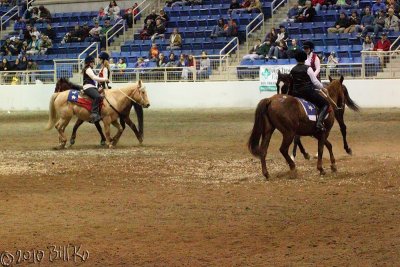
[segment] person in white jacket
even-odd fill
[[[120,18],[120,8],[117,4],[115,0],[114,1],[110,1],[110,5],[105,8],[105,13],[109,16],[111,20],[115,20],[119,18]]]

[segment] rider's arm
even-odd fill
[[[315,76],[318,76],[320,72],[320,60],[318,56],[315,57],[315,63],[314,61],[315,67],[315,73],[314,71]]]
[[[314,72],[310,66],[307,70],[307,74],[308,74],[314,86],[318,89],[322,89],[324,88],[321,82],[317,79],[315,74],[314,73]]]
[[[90,68],[89,67],[86,71],[86,73],[91,79],[96,81],[99,82],[103,82],[107,81],[107,78],[103,78],[99,77],[98,76],[94,74],[93,70]]]

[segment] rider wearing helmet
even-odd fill
[[[310,41],[305,41],[303,44],[303,48],[304,50],[307,54],[307,59],[305,62],[305,64],[311,67],[314,72],[315,75],[320,82],[320,60],[316,53],[314,53],[314,44]]]
[[[106,78],[101,78],[94,74],[93,69],[95,61],[92,56],[85,57],[85,66],[83,70],[83,90],[86,95],[93,99],[92,105],[91,116],[91,122],[95,123],[101,120],[101,118],[99,110],[102,99],[97,89],[96,82],[106,82],[110,81]]]
[[[325,131],[323,124],[324,119],[327,113],[329,105],[329,102],[318,93],[314,88],[323,89],[323,85],[321,83],[316,77],[311,67],[306,65],[305,62],[307,59],[307,55],[305,51],[298,50],[295,55],[295,58],[298,63],[295,67],[293,67],[290,73],[292,77],[293,81],[292,95],[296,97],[302,98],[309,101],[317,106],[319,110],[319,114],[316,126],[318,131]]]
[[[101,62],[101,69],[99,73],[99,77],[109,79],[111,75],[111,72],[109,62],[109,54],[103,51],[103,52],[100,53],[99,58]],[[111,88],[108,83],[109,82],[99,82],[98,84],[98,88],[101,89],[111,89]]]

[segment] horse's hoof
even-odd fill
[[[106,145],[106,141],[105,140],[101,140],[100,143],[101,146],[105,146]]]
[[[321,169],[323,170],[320,170],[320,175],[322,176],[326,174],[325,170]]]
[[[75,139],[70,139],[70,144],[71,146],[75,144]]]
[[[60,144],[60,145],[53,148],[55,150],[61,150],[65,149],[65,143],[64,145]]]
[[[346,149],[347,154],[352,155],[352,150],[353,149],[350,148]]]
[[[307,152],[306,154],[305,152],[304,157],[306,160],[310,160],[311,158],[311,157]]]
[[[336,165],[331,165],[331,168],[332,172],[337,172],[337,168]]]
[[[108,145],[109,149],[111,149],[115,148],[115,146],[111,144]]]
[[[263,173],[264,176],[266,180],[269,180],[269,173],[267,172],[268,173]]]

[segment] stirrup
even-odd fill
[[[325,129],[324,125],[321,124],[321,125],[316,124],[317,133],[318,132],[325,132],[326,131],[326,127]]]
[[[91,119],[89,122],[91,123],[95,123],[101,121],[99,120],[103,120],[102,119],[100,115],[96,113],[93,113],[90,115]]]

